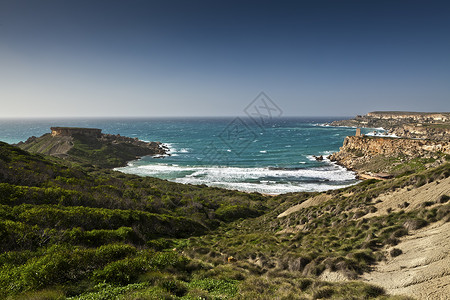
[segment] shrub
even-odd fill
[[[428,223],[424,219],[416,218],[414,219],[409,219],[404,222],[403,225],[407,230],[416,230],[421,228],[427,225]]]
[[[450,196],[449,196],[445,194],[443,195],[441,195],[437,202],[440,203],[446,203],[450,200]]]
[[[401,255],[403,253],[401,249],[395,248],[393,248],[389,253],[391,257],[395,257]]]
[[[121,227],[115,230],[97,229],[89,231],[85,231],[78,227],[72,229],[65,232],[67,239],[72,244],[82,245],[89,246],[98,246],[111,243],[124,242],[139,243],[140,241],[133,229],[129,227]]]
[[[186,284],[178,280],[175,280],[167,279],[160,282],[160,286],[172,294],[173,294],[179,297],[183,296],[187,291],[188,290]]]
[[[431,206],[436,203],[431,201],[427,201],[422,203],[421,202],[421,207],[424,208],[430,206]]]
[[[194,280],[187,285],[191,288],[195,288],[207,291],[212,295],[217,296],[221,296],[219,295],[225,296],[232,297],[236,295],[238,291],[237,282],[239,281],[235,280],[223,280],[219,279],[207,278],[208,279]]]
[[[333,288],[329,287],[321,287],[313,293],[312,297],[314,298],[312,299],[320,299],[329,298],[332,296],[334,292]]]
[[[174,244],[169,240],[164,238],[160,238],[158,239],[150,240],[146,242],[146,245],[151,248],[157,251],[160,251],[168,248],[172,246]]]
[[[436,215],[437,219],[446,221],[446,222],[450,221],[450,204],[446,204],[448,205],[443,205],[442,207],[438,208]]]
[[[306,278],[302,278],[297,281],[298,283],[298,287],[303,291],[304,291],[310,287],[313,282],[311,279]]]
[[[248,218],[255,217],[259,215],[258,211],[245,206],[237,205],[224,205],[217,209],[215,213],[218,219],[228,222],[242,218]]]
[[[370,285],[366,285],[363,289],[363,293],[364,293],[366,297],[363,299],[372,298],[376,298],[376,297],[384,295],[386,293],[384,289],[381,287]]]
[[[137,279],[139,275],[145,272],[148,268],[148,264],[145,259],[139,258],[126,258],[119,261],[115,261],[105,266],[103,269],[94,271],[92,277],[94,281],[101,283],[112,283],[122,285],[128,284]]]

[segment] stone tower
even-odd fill
[[[361,132],[361,128],[358,128],[357,127],[355,136],[362,136]]]

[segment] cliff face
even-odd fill
[[[95,137],[99,137],[102,135],[101,130],[102,129],[92,128],[87,128],[67,127],[51,127],[51,135],[54,136],[67,136],[71,137],[75,135],[82,135]]]
[[[331,161],[336,161],[340,164],[350,169],[362,170],[377,158],[382,158],[389,161],[389,158],[402,156],[404,159],[423,158],[434,158],[439,157],[438,153],[450,154],[450,142],[425,140],[394,138],[380,138],[364,136],[347,136],[339,152],[334,153],[330,157]],[[377,170],[381,172],[386,170]]]
[[[401,120],[409,119],[414,120],[420,122],[445,122],[450,120],[450,113],[434,113],[412,112],[394,112],[396,111],[390,112],[377,111],[375,112],[371,112],[366,115],[368,117],[388,120],[392,119]]]
[[[123,166],[129,161],[148,155],[161,155],[166,154],[166,150],[160,142],[145,142],[135,138],[131,138],[118,135],[102,134],[100,129],[86,128],[51,127],[52,133],[47,133],[40,137],[31,137],[25,142],[20,142],[17,146],[24,150],[34,153],[38,153],[62,158],[79,163],[95,165],[109,168]]]

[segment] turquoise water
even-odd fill
[[[58,120],[0,120],[0,140],[10,143],[15,143],[26,140],[30,135],[39,136],[50,131],[51,126],[101,127],[104,133],[118,134],[148,141],[159,141],[166,144],[170,150],[170,155],[158,158],[145,157],[117,170],[127,173],[156,177],[182,183],[203,184],[247,191],[254,191],[273,194],[302,191],[320,191],[348,186],[357,182],[354,173],[326,160],[318,162],[311,155],[328,155],[338,150],[347,135],[354,135],[355,128],[329,127],[319,125],[338,118],[286,118],[274,119],[260,127],[250,119],[240,118],[206,118],[180,119],[122,119],[114,120],[98,119],[78,120],[74,119]],[[369,128],[362,131],[368,132]]]

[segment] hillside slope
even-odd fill
[[[393,248],[402,247],[402,242],[414,237],[421,228],[443,224],[444,230],[450,219],[450,164],[443,155],[441,164],[434,167],[419,161],[417,167],[388,180],[368,180],[347,188],[319,193],[293,193],[272,197],[214,188],[179,184],[153,178],[129,175],[101,168],[84,167],[79,164],[67,164],[65,160],[32,154],[10,145],[0,142],[0,297],[14,299],[199,299],[408,299],[402,296],[389,296],[386,292],[398,293],[383,281],[372,280],[378,287],[361,280],[375,268],[382,273],[383,261],[389,261]],[[428,278],[446,281],[445,270],[435,273],[435,264],[423,265]],[[445,291],[440,285],[433,288],[434,295],[443,296]],[[409,289],[397,292],[415,297]],[[400,161],[398,166],[403,169],[410,161]],[[417,250],[416,258],[427,258]],[[396,276],[400,278],[407,273],[399,271]],[[400,260],[404,254],[393,251]],[[407,246],[404,257],[409,262]]]
[[[394,247],[401,250],[402,254],[398,256],[389,258],[375,267],[374,271],[364,275],[363,279],[371,283],[385,287],[388,292],[392,294],[396,294],[411,295],[418,299],[438,300],[443,299],[450,294],[450,222],[443,223],[439,222],[414,232],[409,236],[402,238],[400,243]]]

